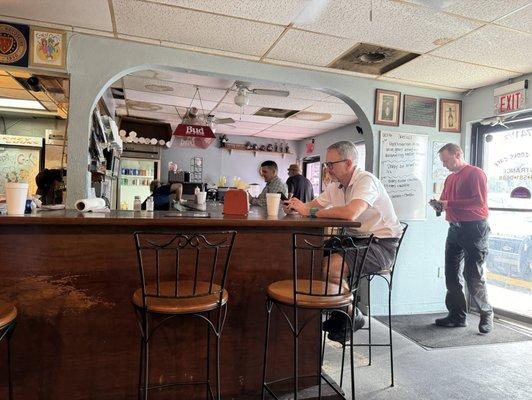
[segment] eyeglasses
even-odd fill
[[[332,169],[333,168],[335,164],[343,162],[348,161],[348,159],[342,159],[342,160],[331,162],[326,162],[324,163],[325,165],[328,169]]]

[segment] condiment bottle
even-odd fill
[[[135,196],[134,201],[134,211],[141,211],[141,203],[140,196]]]
[[[154,201],[152,196],[151,196],[147,199],[146,204],[146,211],[151,212],[155,211],[154,210]]]

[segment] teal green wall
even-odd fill
[[[67,203],[70,207],[77,198],[85,197],[91,181],[87,172],[87,151],[90,113],[97,100],[110,84],[126,74],[139,70],[153,68],[237,78],[257,82],[264,81],[288,83],[325,91],[338,96],[351,106],[359,119],[359,124],[363,129],[367,152],[367,165],[369,170],[378,171],[378,135],[380,127],[372,124],[375,88],[382,88],[420,96],[458,99],[462,98],[461,94],[398,84],[359,77],[259,63],[174,49],[107,38],[95,37],[79,34],[72,34],[68,54],[68,70],[71,75],[71,100],[68,125],[68,154],[80,157],[69,157],[68,174],[69,195]],[[443,310],[444,280],[437,276],[438,268],[443,266],[443,247],[446,230],[445,223],[440,219],[436,219],[429,211],[427,220],[412,222],[400,258],[394,293],[394,313],[413,313]],[[387,130],[427,134],[430,140],[459,141],[460,134],[440,134],[436,129],[401,125]],[[373,304],[376,313],[383,313],[385,301],[381,285],[375,285]],[[319,137],[318,143],[322,146],[338,134],[333,132]]]

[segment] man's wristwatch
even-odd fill
[[[319,210],[319,208],[311,208],[309,211],[309,216],[312,218],[317,218],[317,215],[316,215]]]

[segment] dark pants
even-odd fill
[[[470,295],[481,314],[488,314],[493,312],[492,308],[488,302],[485,280],[483,276],[483,264],[488,252],[488,239],[490,228],[487,221],[470,221],[466,222],[451,223],[448,232],[445,251],[445,272],[447,292],[445,302],[450,315],[454,318],[461,321],[466,320],[466,301],[463,289],[463,281],[465,280]],[[462,260],[464,260],[464,265],[462,271]]]

